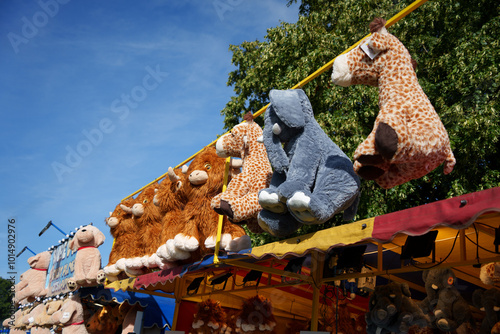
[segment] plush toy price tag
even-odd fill
[[[70,312],[64,312],[62,318],[65,319],[69,318],[70,316]]]
[[[365,42],[364,40],[360,46],[361,50],[366,54],[373,60],[380,52],[376,52],[368,46],[368,41],[369,43],[370,39],[366,39]]]

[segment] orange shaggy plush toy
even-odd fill
[[[206,334],[225,333],[227,327],[226,320],[227,316],[226,313],[221,306],[219,301],[208,299],[198,304],[198,310],[194,317],[189,334],[197,334],[202,333]]]
[[[187,181],[181,186],[188,200],[180,215],[177,224],[171,228],[175,236],[159,248],[157,253],[160,257],[169,261],[182,260],[190,262],[196,261],[209,252],[207,249],[215,248],[218,220],[218,214],[210,208],[210,204],[213,197],[222,192],[222,187],[225,165],[225,160],[217,156],[214,147],[208,147],[195,157],[189,166],[187,173]],[[241,227],[230,223],[225,217],[222,231],[221,248],[230,251],[235,251],[250,247],[250,239]]]
[[[47,271],[50,262],[51,254],[49,251],[45,251],[27,259],[31,269],[29,269],[21,275],[21,281],[15,285],[15,291],[14,302],[18,303],[21,301],[33,302],[36,297],[44,297],[47,293],[45,287]]]
[[[242,333],[248,334],[267,333],[273,333],[276,326],[276,321],[272,311],[271,302],[264,297],[259,295],[257,295],[244,301],[241,310],[240,314],[236,321],[236,328]]]
[[[132,216],[131,211],[127,209],[130,208],[135,204],[135,198],[130,198],[117,205],[114,211],[110,213],[110,217],[106,218],[106,223],[110,228],[110,232],[114,240],[113,246],[109,256],[109,261],[104,270],[107,278],[111,281],[118,280],[120,275],[125,269],[125,259],[128,257],[132,257],[139,256],[140,252],[138,247],[137,231],[137,227]]]
[[[143,190],[137,197],[134,205],[130,208],[123,207],[131,212],[137,229],[138,247],[141,254],[137,257],[131,257],[125,262],[126,272],[144,271],[148,268],[153,268],[157,267],[155,259],[156,255],[156,251],[160,245],[158,238],[162,229],[162,221],[159,209],[154,203],[154,197],[159,184],[154,183]]]
[[[366,180],[374,180],[383,188],[388,189],[428,174],[444,162],[444,174],[450,173],[453,169],[456,161],[452,152],[447,132],[434,108],[419,84],[409,52],[401,42],[386,30],[385,25],[386,21],[377,17],[370,25],[371,36],[360,46],[347,53],[337,57],[333,65],[332,79],[335,84],[346,87],[350,85],[361,84],[379,87],[379,112],[372,131],[368,136],[357,148],[354,154],[354,168],[357,174]]]
[[[259,191],[269,187],[270,182],[272,175],[272,169],[268,158],[266,149],[262,141],[263,132],[261,127],[253,121],[253,115],[249,111],[244,118],[246,122],[235,126],[229,133],[219,138],[216,144],[216,149],[217,155],[224,158],[229,157],[238,157],[242,159],[242,172],[234,177],[229,183],[225,192],[218,195],[213,198],[211,204],[212,208],[220,214],[227,215],[230,220],[235,223],[244,224],[254,233],[261,233],[263,231],[258,224],[257,219],[258,214],[262,209],[259,203],[258,196]]]
[[[72,250],[77,252],[74,263],[74,276],[67,281],[68,288],[73,291],[80,287],[97,285],[99,281],[101,284],[105,278],[104,273],[101,269],[101,255],[98,247],[104,243],[105,237],[103,233],[96,227],[91,225],[87,225],[79,229],[69,243],[69,248]]]
[[[154,198],[154,202],[158,207],[162,216],[162,225],[163,227],[158,239],[161,246],[157,249],[156,256],[158,268],[164,269],[173,266],[176,259],[172,258],[167,250],[167,247],[174,249],[173,242],[178,230],[178,225],[182,211],[187,203],[187,199],[184,185],[187,180],[187,165],[180,169],[174,169],[170,167],[168,170],[168,176],[161,182],[157,193]],[[186,259],[190,255],[186,253]]]

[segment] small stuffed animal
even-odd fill
[[[216,300],[208,299],[203,301],[198,304],[198,310],[193,319],[189,333],[197,334],[198,333],[224,333],[227,327],[226,321],[227,315],[221,306],[220,302]]]
[[[489,285],[493,285],[500,282],[500,263],[498,262],[490,262],[492,263],[488,263],[481,266],[480,275],[480,279],[484,284]]]
[[[271,165],[274,169],[270,187],[259,192],[259,202],[263,209],[259,214],[259,225],[271,234],[282,238],[296,231],[302,224],[322,224],[339,212],[344,211],[344,220],[354,219],[359,199],[360,180],[354,172],[352,162],[326,134],[315,120],[311,104],[303,89],[294,90],[270,90],[270,104],[265,114],[265,127],[263,133],[263,139]]]
[[[52,315],[52,319],[53,323],[62,326],[62,334],[88,334],[84,322],[84,312],[79,295],[73,295],[65,300],[60,310],[56,312]]]
[[[409,52],[396,37],[388,33],[385,27],[386,21],[377,17],[370,25],[371,36],[360,46],[336,58],[333,65],[332,80],[335,84],[346,87],[350,85],[361,84],[379,87],[379,103],[380,109],[372,131],[368,136],[357,148],[354,154],[354,168],[357,174],[367,180],[374,180],[383,188],[388,189],[426,175],[444,162],[444,173],[449,174],[453,169],[456,162],[450,146],[448,134],[434,108],[419,84]]]
[[[104,274],[101,270],[101,256],[99,251],[97,248],[105,242],[105,236],[96,226],[88,225],[79,229],[69,243],[69,248],[72,250],[77,252],[75,259],[73,277],[69,279],[67,283],[70,290],[75,290],[80,287],[96,285],[104,279]]]
[[[218,214],[210,208],[210,204],[213,197],[221,192],[225,166],[225,161],[217,156],[214,147],[207,147],[195,157],[189,166],[187,173],[187,180],[182,186],[188,200],[184,208],[181,212],[177,224],[171,228],[175,236],[158,249],[157,254],[169,261],[183,260],[187,262],[192,262],[198,260],[207,253],[207,249],[214,249],[218,222]],[[224,219],[221,242],[221,248],[231,252],[250,247],[250,239],[245,233],[243,228]]]
[[[50,263],[51,254],[49,251],[45,251],[29,258],[27,263],[30,265],[30,269],[29,269],[21,275],[21,281],[15,285],[15,291],[14,302],[18,303],[23,300],[27,300],[29,302],[33,302],[36,297],[44,297],[47,293],[45,287],[47,271]]]
[[[471,321],[472,317],[470,309],[468,304],[460,294],[455,286],[457,280],[453,271],[448,268],[439,268],[428,270],[423,272],[423,278],[427,295],[419,304],[424,313],[430,315],[431,324],[441,330],[446,331],[452,331],[458,328],[462,323]]]
[[[419,307],[418,304],[411,299],[411,294],[408,285],[405,283],[392,282],[385,285],[376,286],[374,291],[369,300],[369,311],[366,313],[365,318],[367,325],[367,334],[392,333],[408,333],[410,327],[414,325],[421,327],[427,327],[429,319]]]
[[[472,301],[473,299],[473,305],[485,313],[485,317],[482,322],[479,334],[488,334],[492,333],[493,328],[500,320],[500,290],[496,288],[490,288],[492,289],[484,290],[478,289],[473,292]]]
[[[223,158],[232,157],[238,157],[242,159],[242,163],[243,169],[241,173],[231,179],[227,187],[226,191],[212,198],[211,207],[220,214],[227,215],[230,221],[240,224],[246,224],[249,229],[255,233],[261,233],[262,229],[258,226],[257,219],[257,215],[262,209],[258,201],[258,192],[263,189],[269,187],[270,182],[272,175],[272,169],[268,159],[266,149],[262,142],[257,140],[262,137],[262,130],[260,126],[253,121],[253,116],[251,111],[244,116],[246,122],[235,126],[229,133],[219,138],[216,143],[216,149],[217,155]]]
[[[276,326],[276,320],[272,312],[272,308],[271,301],[260,295],[256,295],[245,300],[241,308],[241,311],[236,321],[236,330],[242,333],[248,334],[267,333],[273,333]]]

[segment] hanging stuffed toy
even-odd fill
[[[46,277],[51,257],[51,253],[49,251],[45,251],[29,258],[28,263],[31,268],[22,274],[20,282],[15,285],[15,295],[13,299],[14,303],[18,304],[22,301],[33,302],[36,297],[43,297],[47,294],[47,290],[45,289]]]
[[[227,187],[226,191],[212,198],[211,207],[220,214],[227,215],[230,221],[239,224],[246,224],[249,229],[255,233],[261,233],[262,229],[257,225],[257,215],[262,209],[258,201],[258,193],[260,190],[268,187],[272,176],[272,169],[268,159],[266,149],[262,142],[257,141],[262,135],[262,129],[257,123],[253,121],[253,115],[249,111],[244,118],[246,122],[237,125],[227,134],[217,139],[216,148],[217,155],[223,158],[230,157],[237,157],[242,159],[242,172],[231,179]]]
[[[132,257],[139,254],[137,235],[137,227],[133,219],[130,208],[135,204],[135,198],[130,198],[118,204],[113,212],[110,212],[110,216],[104,220],[109,227],[110,232],[114,239],[113,245],[109,257],[108,263],[103,269],[108,280],[115,281],[119,279],[119,275],[125,270],[125,261],[127,257]]]
[[[198,304],[198,310],[193,319],[189,333],[196,334],[201,333],[212,334],[225,333],[227,327],[226,320],[227,316],[219,301],[210,299],[206,299],[208,300],[203,301]]]
[[[216,152],[214,147],[206,147],[202,152],[198,154],[190,164],[187,171],[186,181],[182,185],[182,191],[186,197],[186,203],[175,224],[168,227],[173,238],[168,239],[166,243],[158,248],[157,255],[165,260],[183,263],[190,263],[198,260],[209,253],[209,249],[215,248],[218,222],[219,216],[210,206],[212,198],[222,192],[222,188],[225,166],[225,160],[217,156]],[[223,224],[221,242],[221,250],[236,251],[250,247],[250,239],[246,234],[243,228],[230,222],[225,218]]]
[[[337,57],[333,64],[332,81],[336,84],[344,87],[356,84],[362,84],[379,87],[379,103],[380,109],[371,133],[357,148],[354,154],[354,168],[357,174],[367,180],[374,180],[383,188],[387,189],[424,176],[444,162],[444,173],[448,174],[454,169],[455,159],[450,147],[448,135],[439,117],[418,82],[409,52],[397,38],[387,32],[385,25],[386,21],[377,17],[370,25],[371,36],[358,47],[347,53]]]
[[[259,203],[263,208],[258,217],[260,226],[274,236],[284,237],[294,232],[303,224],[322,224],[339,212],[344,211],[344,220],[353,220],[358,205],[360,181],[354,172],[352,162],[326,134],[315,120],[311,104],[303,89],[295,90],[270,90],[270,105],[266,111],[263,138],[269,160],[274,170],[270,187],[259,192]]]
[[[155,259],[156,255],[156,251],[160,245],[158,237],[162,229],[162,218],[159,209],[154,203],[154,197],[159,184],[153,183],[147,187],[138,194],[133,207],[126,207],[122,204],[122,208],[132,214],[132,217],[137,228],[137,236],[138,242],[137,246],[140,251],[138,256],[128,258],[125,263],[125,270],[128,272],[146,272],[148,268],[153,268],[157,267]]]
[[[408,333],[410,327],[416,325],[420,327],[427,327],[429,323],[428,317],[422,312],[417,303],[410,298],[411,294],[408,285],[405,283],[390,282],[389,284],[376,286],[373,293],[370,298],[369,303],[369,310],[365,316],[368,334],[394,333]]]
[[[438,268],[424,271],[422,277],[425,284],[425,288],[427,295],[419,304],[424,313],[430,316],[430,320],[432,325],[443,331],[451,331],[456,330],[461,324],[472,321],[472,315],[469,306],[456,287],[457,281],[455,274],[450,268]]]
[[[73,291],[81,287],[88,286],[93,286],[103,282],[105,278],[104,273],[101,269],[101,256],[98,247],[104,243],[105,237],[103,233],[96,227],[91,225],[87,225],[79,229],[69,243],[69,248],[72,250],[77,252],[74,263],[74,273],[72,278],[68,279],[67,283],[69,289]]]
[[[236,332],[248,334],[269,333],[274,333],[276,325],[276,320],[274,316],[271,301],[260,295],[257,295],[246,299],[241,307],[241,311],[236,320]]]
[[[492,329],[500,320],[500,290],[496,288],[492,288],[487,290],[478,289],[473,292],[472,298],[474,306],[484,312],[485,312],[485,316],[482,322],[479,334],[488,334],[493,333]]]
[[[56,312],[52,315],[52,322],[62,327],[62,334],[88,334],[84,321],[84,312],[82,304],[79,295],[73,295],[65,300],[60,310]]]

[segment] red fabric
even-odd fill
[[[30,269],[32,269],[40,271],[47,271],[48,269],[33,268]]]
[[[176,267],[168,269],[139,276],[136,280],[134,284],[134,288],[139,289],[160,283],[164,283],[168,281],[172,282],[175,278],[183,273],[184,269],[181,265],[180,267]]]
[[[78,251],[79,251],[86,248],[97,248],[94,246],[85,246],[78,248],[77,252]]]
[[[80,325],[84,323],[83,319],[82,321],[73,323],[67,326]]]
[[[422,235],[438,225],[444,225],[456,228],[461,228],[469,226],[480,215],[490,211],[495,212],[500,212],[500,187],[489,189],[435,202],[404,210],[376,217],[374,223],[372,238],[381,241],[388,241],[392,239],[394,235],[400,232],[410,235]]]

